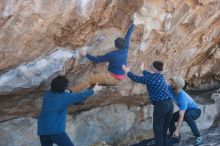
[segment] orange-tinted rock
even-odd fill
[[[131,46],[129,52],[129,65],[133,71],[140,73],[140,65],[143,61],[148,67],[154,60],[161,60],[165,62],[166,69],[164,73],[167,79],[171,76],[177,74],[182,75],[186,80],[188,84],[187,89],[198,91],[206,91],[219,88],[220,72],[219,68],[220,60],[220,18],[220,2],[215,0],[170,0],[166,1],[156,0],[101,0],[87,0],[83,1],[77,0],[40,1],[36,0],[32,1],[20,2],[16,0],[9,1],[3,0],[0,6],[0,38],[1,42],[0,47],[0,69],[1,73],[0,78],[0,91],[4,91],[4,95],[1,95],[1,103],[5,108],[1,120],[9,119],[18,115],[36,115],[36,113],[26,111],[27,109],[18,110],[18,108],[24,107],[26,103],[35,105],[31,107],[39,107],[39,103],[33,100],[39,98],[43,91],[38,89],[53,76],[57,73],[66,73],[71,82],[71,85],[79,83],[86,78],[93,72],[98,72],[106,69],[106,64],[102,64],[94,66],[90,63],[86,61],[82,61],[77,52],[83,48],[93,55],[100,55],[114,49],[114,39],[120,36],[124,36],[130,21],[131,16],[135,11],[134,20],[136,27],[131,40]],[[111,98],[105,96],[100,100],[96,100],[100,95],[87,102],[85,106],[79,106],[80,110],[116,103],[124,103],[137,105],[146,100],[145,96],[146,90],[143,85],[138,85],[126,79],[117,87],[116,91],[110,94]],[[67,53],[75,53],[72,60],[61,55],[56,56],[62,60],[50,64],[52,67],[55,63],[55,70],[51,71],[47,71],[38,68],[39,61],[45,60],[58,47],[66,48]],[[39,93],[34,92],[31,98],[26,98],[34,89],[39,90]],[[125,100],[127,99],[139,97],[141,102],[136,103],[135,100]],[[41,76],[37,82],[32,82],[36,74]],[[26,66],[35,64],[37,66],[31,68]],[[7,86],[3,83],[13,83]],[[13,106],[17,108],[10,111]],[[19,102],[19,107],[14,106]],[[13,74],[8,75],[11,70]],[[106,90],[103,94],[110,92]],[[13,84],[18,80],[18,84]],[[9,99],[13,101],[11,104]],[[27,100],[20,100],[23,98]]]

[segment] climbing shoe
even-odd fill
[[[197,137],[195,141],[195,144],[193,145],[198,146],[204,144],[204,142],[202,138],[203,137]]]

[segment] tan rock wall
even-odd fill
[[[129,65],[132,71],[140,73],[140,65],[143,61],[148,67],[154,60],[163,60],[166,64],[166,69],[164,73],[167,79],[171,76],[177,74],[184,76],[187,81],[187,89],[198,91],[204,91],[216,89],[220,87],[219,81],[220,47],[220,2],[216,0],[170,0],[166,1],[158,0],[146,0],[142,1],[128,0],[90,0],[40,1],[34,0],[30,1],[14,0],[10,1],[6,0],[1,0],[0,7],[0,87],[0,106],[4,107],[1,111],[1,121],[20,116],[37,116],[40,105],[40,98],[44,89],[48,88],[48,85],[52,77],[60,73],[66,74],[71,81],[71,85],[76,84],[88,77],[93,72],[97,72],[106,69],[106,64],[102,64],[93,66],[90,62],[81,59],[78,53],[79,50],[84,49],[94,55],[100,55],[114,49],[114,39],[120,36],[124,36],[130,20],[130,16],[135,12],[134,16],[135,30],[132,36],[131,45],[129,52]],[[146,88],[142,85],[138,85],[126,79],[118,87],[103,91],[103,93],[93,98],[83,106],[79,107],[80,111],[85,110],[99,106],[109,105],[115,103],[125,103],[129,105],[146,105]],[[56,52],[56,48],[61,48],[61,52],[66,52],[55,55],[50,55]],[[69,56],[62,55],[66,53],[73,54]]]

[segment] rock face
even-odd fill
[[[10,1],[2,0],[1,7],[1,25],[0,34],[1,42],[0,49],[1,53],[0,56],[1,60],[0,67],[1,71],[0,82],[1,106],[5,107],[1,112],[0,122],[18,116],[25,116],[29,115],[36,116],[37,112],[33,112],[24,108],[25,103],[33,104],[32,107],[39,107],[34,100],[39,98],[42,94],[43,89],[47,88],[51,78],[60,73],[66,74],[71,81],[71,84],[76,84],[88,77],[91,72],[98,72],[106,68],[106,64],[98,65],[94,67],[88,61],[82,60],[78,53],[79,50],[84,49],[96,56],[108,52],[114,48],[114,39],[119,36],[123,36],[128,26],[131,14],[134,13],[134,22],[136,26],[132,39],[129,54],[129,64],[133,70],[139,72],[139,64],[144,61],[147,66],[151,64],[153,60],[163,60],[166,64],[166,69],[164,73],[167,78],[175,74],[179,74],[185,77],[188,83],[187,89],[201,92],[219,88],[219,72],[218,68],[220,55],[219,50],[219,19],[220,14],[219,9],[219,2],[214,0],[194,2],[195,1],[171,1],[149,0],[144,1],[124,0],[105,0],[101,2],[97,0],[71,0],[51,2],[49,1],[31,1],[25,2],[17,0]],[[117,88],[117,91],[111,94],[113,99],[106,101],[106,105],[125,102],[123,100],[119,101],[114,97],[133,96],[138,96],[145,93],[145,87],[132,83],[128,80],[124,80]],[[96,104],[91,105],[84,108],[100,106]],[[32,97],[21,100],[30,95],[30,93]],[[18,102],[22,109],[18,109]],[[10,107],[15,109],[9,112]],[[146,100],[142,97],[142,101]],[[131,101],[135,104],[135,100]]]
[[[124,104],[113,104],[113,105],[95,108],[81,113],[74,117],[70,116],[67,117],[67,126],[66,130],[71,139],[76,146],[99,146],[99,141],[104,141],[108,144],[122,146],[128,146],[133,140],[132,138],[136,137],[136,135],[141,136],[139,135],[145,134],[145,138],[150,138],[154,135],[148,132],[146,136],[146,131],[150,131],[152,127],[152,114],[153,110],[152,106],[145,106],[141,107],[137,106],[128,106]],[[39,146],[40,142],[38,136],[36,135],[37,131],[37,120],[29,117],[25,117],[16,119],[1,123],[0,124],[0,146]],[[197,122],[200,129],[207,129],[208,125],[209,127],[215,113],[212,112],[213,116],[209,113],[213,110],[214,105],[206,106],[201,107],[202,111],[202,115]],[[186,143],[188,139],[192,139],[192,133],[183,133],[187,135],[184,139],[183,143]],[[184,126],[184,131],[189,131],[188,126]],[[219,136],[220,133],[216,131]]]
[[[72,140],[76,146],[88,146],[96,143],[102,140],[108,142],[106,143],[111,143],[115,141],[120,137],[120,138],[131,135],[135,133],[140,133],[148,129],[152,126],[152,106],[141,107],[128,107],[127,105],[119,104],[116,105],[107,106],[100,108],[95,108],[86,112],[84,112],[74,117],[69,116],[67,119],[67,132]],[[5,122],[0,124],[0,146],[13,146],[17,145],[21,146],[25,145],[38,146],[40,145],[39,140],[36,134],[37,120],[32,118],[21,118]]]
[[[118,137],[136,133],[144,132],[142,131],[149,129],[152,124],[152,108],[151,106],[143,107],[144,108],[136,107],[127,107],[127,105],[119,105],[115,104],[117,105],[113,105],[100,108],[96,108],[78,115],[74,119],[73,123],[75,123],[72,129],[73,131],[73,140],[77,146],[86,146],[92,144],[93,144],[101,140],[103,140],[107,142],[107,143],[111,143],[117,140],[119,138]]]
[[[218,146],[220,145],[219,140],[220,142],[220,135],[219,131],[220,129],[218,128],[214,130],[202,130],[201,133],[204,143],[204,144],[201,145],[203,146]],[[195,141],[195,137],[193,136],[191,132],[183,132],[185,133],[181,133],[181,139],[180,143],[176,144],[173,145],[175,146],[194,146]],[[149,142],[146,144],[146,141],[141,141],[141,144],[139,145],[145,145],[143,144],[151,146],[153,146],[151,145],[155,142],[153,141]],[[137,140],[133,140],[132,138],[129,140],[134,141],[135,141],[135,143],[131,142],[130,144],[127,145],[133,144],[137,144],[138,143]],[[140,143],[140,140],[139,141]]]
[[[2,0],[0,7],[0,37],[1,41],[0,50],[0,95],[1,104],[4,108],[1,112],[0,121],[3,121],[20,116],[36,116],[39,110],[39,100],[44,89],[48,87],[47,85],[54,76],[58,74],[67,74],[72,81],[75,84],[88,75],[92,66],[88,64],[83,66],[80,62],[80,57],[78,53],[79,49],[86,49],[93,53],[98,51],[101,53],[106,52],[113,48],[114,39],[124,34],[130,22],[130,18],[131,14],[142,6],[143,1],[136,2],[133,0],[115,0],[111,1],[107,0],[102,1],[96,0],[83,0],[49,1],[28,1],[24,2],[19,0],[14,0],[10,2]],[[31,106],[28,108],[23,108],[27,105]]]
[[[205,144],[202,145],[205,146],[218,146],[220,143],[219,144],[220,139],[220,135],[219,131],[220,129],[218,128],[214,130],[209,131],[211,130],[205,130],[200,133],[204,136],[203,137]],[[195,138],[191,135],[189,134],[191,133],[186,133],[182,136],[184,137],[179,145],[182,146],[186,146],[184,145],[190,146],[194,146],[194,144]]]
[[[128,24],[129,15],[136,9],[138,9],[141,1],[137,3],[132,0],[124,0],[120,1],[116,0],[111,1],[107,0],[100,1],[96,0],[64,0],[66,1],[59,0],[55,2],[53,1],[35,0],[31,1],[13,0],[14,1],[1,0],[0,18],[1,36],[1,60],[0,67],[2,71],[19,65],[20,64],[38,57],[42,55],[46,55],[49,51],[53,50],[56,45],[61,46],[71,47],[71,49],[75,49],[80,46],[84,45],[94,32],[102,27],[110,27],[112,26],[124,29]]]
[[[41,105],[41,98],[44,90],[48,89],[51,79],[58,74],[65,74],[69,79],[71,85],[77,84],[88,77],[92,73],[106,70],[106,64],[92,65],[87,59],[82,59],[78,52],[83,49],[94,55],[101,55],[114,49],[114,40],[119,36],[124,36],[130,22],[130,17],[134,14],[135,31],[132,35],[128,63],[132,71],[140,73],[139,65],[143,62],[148,66],[155,60],[162,60],[166,65],[164,73],[167,79],[176,74],[181,75],[186,79],[187,83],[186,89],[198,97],[197,100],[203,104],[218,103],[217,98],[212,98],[213,91],[220,88],[220,71],[219,67],[220,63],[220,1],[216,0],[110,0],[58,0],[54,1],[48,0],[34,0],[30,1],[14,0],[0,0],[0,101],[0,122],[22,117],[33,117],[37,118]],[[75,106],[70,109],[70,113],[75,116],[84,111],[106,107],[111,107],[111,105],[120,104],[142,108],[149,105],[146,96],[146,90],[144,86],[136,84],[126,79],[120,83],[118,87],[109,87],[96,96],[92,97],[82,105]],[[219,114],[217,114],[216,119],[213,125],[219,125]],[[127,113],[133,113],[135,118],[137,113],[128,110]],[[101,142],[103,137],[99,137]],[[89,141],[96,141],[92,139]]]
[[[218,89],[215,94],[214,92],[212,95],[212,98],[215,100],[216,104],[216,109],[217,113],[214,119],[213,123],[210,128],[211,129],[220,127],[220,92]]]
[[[37,136],[36,137],[37,120],[36,120],[32,118],[21,118],[19,119],[12,120],[9,122],[1,123],[1,127],[0,138],[1,140],[0,145],[3,146],[22,146],[27,145],[25,146],[36,145],[34,146],[40,145],[40,142]]]

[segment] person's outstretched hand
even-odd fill
[[[93,89],[94,93],[95,94],[99,92],[99,91],[103,89],[103,87],[98,85],[98,82],[94,87]]]
[[[129,67],[128,67],[124,65],[123,64],[122,68],[126,73],[130,71]]]
[[[85,55],[86,57],[86,51],[85,50],[81,50],[80,53],[80,55],[84,57]]]
[[[144,63],[142,61],[141,68],[142,71],[145,70],[144,67]]]

